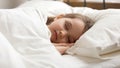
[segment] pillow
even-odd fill
[[[75,54],[83,56],[98,58],[109,58],[107,57],[103,57],[103,55],[114,52],[120,50],[120,10],[110,9],[112,10],[108,9],[110,10],[104,10],[94,11],[97,12],[93,14],[93,17],[96,17],[95,20],[96,18],[96,21],[92,28],[91,28],[86,32],[76,41],[74,46],[73,46],[69,49],[67,51],[68,54],[73,54],[73,55]],[[88,12],[87,14],[86,12],[86,16],[88,13],[88,15],[92,12]],[[109,57],[114,57],[113,55],[111,56],[108,57],[111,58]],[[95,14],[97,15],[94,15]]]
[[[38,9],[39,10],[40,8],[40,12],[41,11],[45,14],[49,16],[55,16],[59,14],[71,13],[72,12],[71,8],[72,7],[63,2],[59,1],[42,1],[38,0],[34,0],[32,1],[28,1],[23,4],[19,6],[19,8],[22,7],[33,7]]]

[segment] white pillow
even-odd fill
[[[97,17],[96,21],[93,27],[91,28],[77,40],[74,46],[73,46],[69,49],[67,51],[68,54],[75,54],[83,56],[91,57],[100,58],[109,58],[107,57],[102,57],[102,55],[110,53],[115,51],[120,50],[120,10],[114,9],[110,10],[102,10],[96,11],[95,15],[96,14],[95,16],[93,13],[93,17]],[[88,12],[86,15],[90,13],[92,12]],[[112,55],[111,57],[113,57]]]
[[[39,10],[40,8],[40,12],[41,11],[48,16],[55,16],[59,14],[71,13],[72,11],[72,7],[63,2],[59,1],[42,1],[38,0],[34,0],[32,1],[28,1],[23,4],[19,6],[19,8],[22,7],[33,7],[38,9]]]

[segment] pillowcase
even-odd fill
[[[72,7],[63,2],[59,1],[42,1],[38,0],[34,0],[32,1],[28,1],[23,4],[19,6],[19,8],[24,7],[33,7],[38,9],[39,10],[40,8],[40,12],[41,11],[48,16],[55,16],[59,14],[71,13],[72,11]]]
[[[108,57],[107,55],[107,57],[103,57],[103,55],[114,52],[120,50],[120,10],[110,9],[108,10],[102,10],[96,11],[96,10],[94,11],[96,15],[93,14],[93,17],[96,17],[95,20],[96,18],[96,21],[92,28],[91,28],[80,37],[76,42],[74,46],[73,46],[69,49],[67,51],[68,54],[73,54],[73,55],[75,54],[83,56],[98,58],[107,58],[114,57],[113,55]],[[86,15],[90,15],[91,12],[87,12],[89,13],[86,13]]]

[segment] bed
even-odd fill
[[[113,9],[99,10],[86,7],[73,7],[59,1],[41,1],[37,0],[35,1],[30,1],[26,2],[19,6],[13,9],[0,9],[0,61],[0,68],[120,68],[120,40],[120,9]],[[76,41],[74,46],[67,50],[65,55],[60,55],[60,54],[49,40],[48,41],[49,37],[48,34],[47,36],[48,30],[44,23],[46,22],[47,18],[47,16],[54,16],[63,13],[61,14],[70,13],[80,13],[84,15],[88,16],[95,21],[95,25],[89,30],[84,34]]]

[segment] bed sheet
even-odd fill
[[[73,55],[75,56],[69,55],[63,55],[64,59],[67,61],[69,61],[69,65],[70,64],[76,68],[120,68],[120,63],[119,65],[120,61],[119,57],[120,59],[120,56],[115,57],[112,59],[103,60],[95,58],[86,57],[82,56],[78,56],[80,57]],[[116,53],[119,54],[120,54],[120,52]]]

